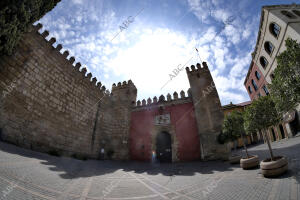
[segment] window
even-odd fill
[[[293,13],[300,17],[300,11],[298,10],[293,10]]]
[[[280,12],[282,13],[282,14],[291,19],[295,19],[297,17],[288,11],[284,10]]]
[[[274,49],[274,47],[272,43],[268,41],[266,43],[265,41],[264,47],[266,51],[269,55],[271,55]]]
[[[269,29],[270,27],[270,31],[272,35],[276,38],[278,38],[278,37],[280,33],[280,29],[281,29],[279,25],[275,23],[271,23]]]
[[[257,98],[261,97],[260,91],[257,96],[259,97]]]
[[[264,84],[263,89],[266,95],[269,95],[269,92],[266,86]]]
[[[253,86],[255,90],[256,92],[258,88],[254,80],[252,79],[251,81]]]
[[[268,62],[266,58],[262,56],[260,58],[260,63],[264,69],[265,69],[268,64]]]
[[[248,86],[248,90],[251,95],[252,91],[252,90],[250,86]]]
[[[258,71],[255,71],[255,75],[257,79],[258,80],[259,80],[261,76]]]

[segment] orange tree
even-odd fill
[[[275,107],[275,104],[271,97],[272,96],[264,96],[252,102],[252,104],[246,108],[244,115],[244,120],[245,120],[244,124],[247,131],[260,130],[264,130],[263,132],[267,142],[271,157],[271,160],[275,159],[274,158],[272,150],[269,139],[268,134],[266,134],[269,127],[278,124],[281,119],[280,115],[277,111]]]
[[[276,108],[279,113],[284,114],[297,106],[300,102],[300,44],[295,40],[288,38],[286,41],[286,50],[281,53],[276,59],[278,64],[274,72],[274,78],[271,84],[267,86],[270,88],[272,99],[274,100]]]
[[[229,114],[225,116],[222,129],[222,134],[218,136],[220,140],[223,140],[223,142],[234,141],[234,142],[240,137],[242,137],[243,144],[245,149],[247,158],[249,158],[249,157],[246,145],[245,146],[244,138],[245,130],[243,124],[244,122],[243,115],[241,112],[237,111],[234,111]]]

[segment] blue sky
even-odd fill
[[[59,43],[63,45],[63,50],[69,50],[71,56],[75,56],[76,62],[80,63],[110,90],[112,84],[131,79],[138,89],[138,99],[170,94],[175,91],[188,90],[189,84],[185,70],[180,71],[171,81],[169,76],[174,75],[173,71],[179,66],[195,64],[201,60],[207,62],[213,76],[221,101],[223,105],[233,102],[238,103],[250,100],[243,84],[251,59],[251,53],[255,46],[262,5],[290,4],[296,1],[282,0],[266,0],[262,1],[252,0],[136,0],[62,0],[53,10],[45,15],[40,21],[43,25],[43,29],[49,30],[50,34],[48,38],[55,37],[57,41],[54,47]],[[199,51],[199,56],[196,51],[195,46]],[[227,20],[227,26],[223,25]]]

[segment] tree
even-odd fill
[[[276,107],[279,113],[284,114],[292,109],[294,109],[300,101],[300,44],[295,40],[288,38],[285,45],[287,49],[283,52],[277,57],[277,63],[278,63],[277,67],[274,71],[274,78],[269,86],[273,100],[274,100]]]
[[[27,31],[31,24],[38,20],[42,17],[48,12],[53,9],[60,0],[1,0],[0,3],[0,56],[5,55],[3,54],[11,55],[15,47],[21,38],[23,33]]]
[[[245,131],[243,125],[243,121],[244,121],[242,113],[238,111],[234,111],[229,114],[225,116],[223,124],[222,132],[219,136],[218,138],[220,143],[224,143],[230,141],[236,142],[236,140],[240,137],[242,137],[244,147],[246,151],[247,158],[249,158],[247,148],[244,142],[244,137]],[[236,144],[235,147],[236,149]]]
[[[274,102],[270,96],[264,96],[252,102],[252,104],[246,108],[244,116],[245,124],[244,122],[246,130],[250,131],[257,130],[265,130],[263,131],[267,142],[271,157],[271,160],[274,160],[274,158],[269,139],[268,135],[266,135],[266,133],[269,127],[277,124],[280,122],[281,116],[277,111],[275,107],[275,103]]]
[[[245,131],[243,123],[244,123],[243,115],[241,112],[237,111],[234,111],[229,114],[225,116],[223,124],[223,130],[222,128],[223,133],[222,137],[224,138],[224,141],[234,141],[238,139],[240,137],[242,137],[243,145],[245,149],[247,158],[249,158],[247,148],[244,142],[244,137]]]

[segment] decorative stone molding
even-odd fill
[[[162,126],[164,125],[155,125],[151,131],[152,149],[152,151],[156,151],[156,139],[158,134],[162,132],[166,132],[170,134],[171,137],[171,141],[172,145],[171,144],[172,152],[172,162],[178,162],[179,160],[177,153],[178,153],[178,141],[176,136],[175,127],[172,125]]]

